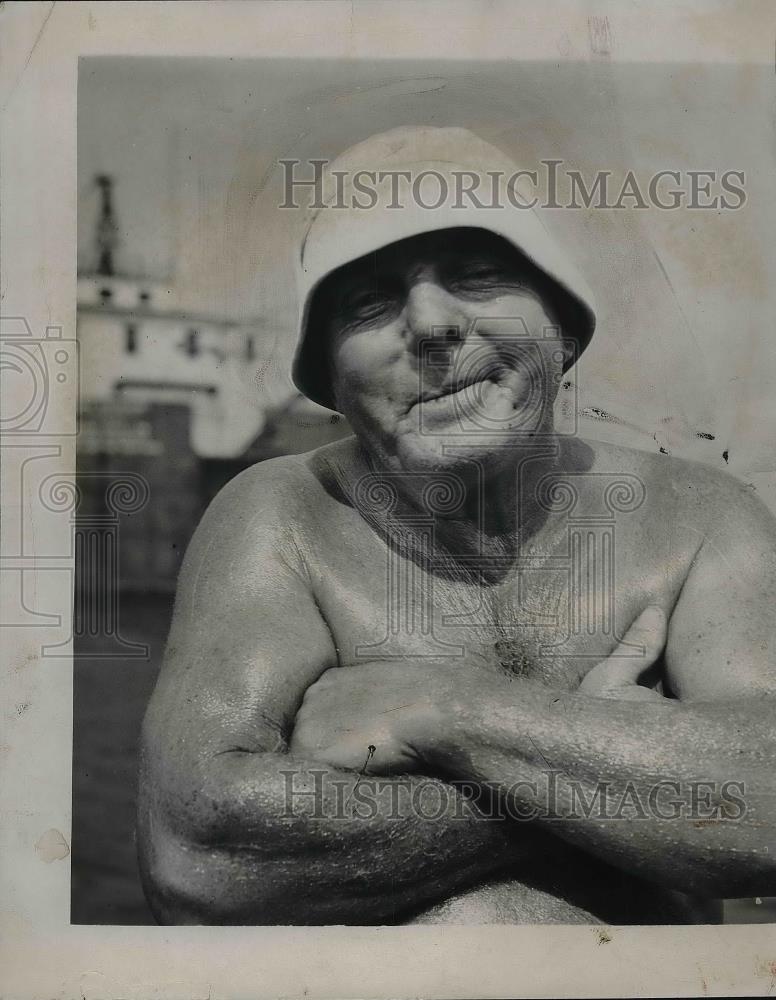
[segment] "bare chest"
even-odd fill
[[[491,553],[451,561],[434,545],[431,537],[396,546],[376,537],[369,529],[332,534],[322,545],[315,582],[316,596],[333,635],[341,666],[370,660],[427,657],[449,660],[451,670],[467,655],[478,652],[497,668],[573,691],[587,672],[619,644],[633,621],[649,603],[658,603],[670,612],[685,576],[691,553],[664,552],[657,546],[644,548],[635,538],[619,538],[606,526],[589,525],[580,530],[560,531],[550,544],[529,545],[501,557]]]

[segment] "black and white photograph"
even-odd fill
[[[577,4],[565,20],[531,3],[432,3],[351,5],[383,48],[376,59],[353,25],[343,50],[272,54],[197,42],[196,52],[122,51],[115,40],[74,60],[71,214],[71,320],[49,308],[44,331],[12,296],[2,308],[3,462],[52,523],[51,536],[25,527],[27,501],[3,500],[22,539],[2,552],[9,624],[25,640],[47,633],[30,654],[72,684],[71,827],[51,822],[33,846],[39,866],[70,866],[59,895],[72,930],[176,935],[194,924],[241,934],[248,928],[404,931],[407,941],[505,928],[585,929],[596,960],[630,930],[740,935],[776,921],[776,315],[772,33],[760,63],[745,57],[762,4],[729,4],[743,15],[740,53],[717,2],[664,17],[697,38],[697,57],[619,58],[621,44],[637,45],[636,21],[617,19],[626,4]],[[306,13],[319,26],[349,5],[313,1],[289,4],[138,4],[145,37],[224,12],[226,34],[282,5],[302,35]],[[485,43],[455,30],[483,10],[483,32],[544,39],[539,51],[484,56]],[[729,985],[700,966],[672,995],[724,995]],[[776,983],[776,952],[758,954],[750,973],[763,995]],[[94,35],[122,4],[73,5]],[[47,400],[58,384],[71,395],[67,429],[56,428]],[[48,607],[31,571],[59,580],[59,614]],[[33,695],[10,702],[6,717],[23,727]],[[4,257],[15,254],[11,222],[1,231]],[[704,44],[726,57],[702,58]]]
[[[84,59],[79,69],[79,339],[82,360],[79,465],[86,497],[96,506],[131,471],[139,508],[118,518],[117,581],[91,575],[102,536],[80,549],[81,614],[111,614],[99,591],[118,584],[118,631],[101,657],[108,629],[86,619],[76,647],[73,917],[117,923],[149,914],[162,923],[360,924],[416,921],[653,923],[716,922],[729,898],[728,917],[776,915],[766,896],[776,891],[773,827],[776,535],[765,483],[745,483],[734,473],[770,447],[737,409],[755,386],[716,382],[770,327],[757,229],[772,233],[770,213],[751,178],[756,144],[731,141],[740,75],[717,70],[698,77],[653,67],[518,65],[395,65]],[[636,151],[610,123],[614,103],[666,143],[689,100],[693,112],[681,152]],[[697,266],[714,269],[708,294],[687,296]],[[747,248],[743,258],[726,245],[731,236]],[[712,304],[727,286],[724,315]]]

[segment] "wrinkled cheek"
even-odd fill
[[[503,333],[517,335],[542,336],[543,331],[551,322],[550,317],[537,297],[532,294],[524,295],[503,295],[495,297],[468,310],[471,316],[474,331],[487,335]]]
[[[368,384],[359,383],[357,387],[353,384],[340,390],[338,397],[340,408],[354,432],[367,442],[370,447],[382,449],[386,442],[392,440],[396,432],[398,419],[397,408],[393,404],[391,395],[387,391],[381,393],[371,380]]]
[[[375,354],[370,360],[359,359],[357,363],[348,363],[350,359],[344,358],[339,359],[334,385],[337,395],[344,407],[354,414],[369,416],[373,419],[385,419],[394,409],[397,395],[393,381],[391,360],[383,355]]]
[[[565,356],[560,341],[542,341],[525,344],[514,356],[513,361],[517,375],[535,391],[545,394],[553,394],[557,391],[562,378]]]

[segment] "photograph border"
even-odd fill
[[[139,927],[70,925],[70,864],[73,677],[71,643],[73,568],[71,525],[60,516],[65,490],[74,480],[78,381],[69,355],[63,379],[44,385],[46,418],[34,434],[16,427],[2,436],[2,591],[4,723],[0,751],[0,970],[2,993],[9,998],[425,997],[768,995],[776,990],[776,943],[772,925],[616,927],[579,926],[269,927]],[[0,156],[0,280],[3,332],[31,356],[49,358],[52,340],[74,343],[76,287],[76,120],[78,59],[85,56],[141,56],[237,58],[440,59],[665,62],[774,64],[776,8],[765,0],[632,4],[562,0],[549,13],[541,0],[479,4],[470,0],[355,0],[186,3],[17,3],[0,10],[0,105],[3,123]],[[49,483],[45,501],[38,469],[44,466]],[[45,655],[44,648],[58,643],[61,655]]]

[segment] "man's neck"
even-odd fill
[[[450,553],[469,556],[494,552],[506,554],[514,551],[539,532],[547,519],[548,511],[537,496],[537,486],[542,478],[560,466],[562,449],[555,435],[551,434],[521,448],[502,452],[481,460],[463,458],[448,467],[430,470],[427,475],[414,470],[405,476],[379,461],[379,457],[362,450],[369,471],[380,482],[382,476],[395,499],[387,516],[393,522],[411,521],[426,516],[433,518],[435,543]]]

